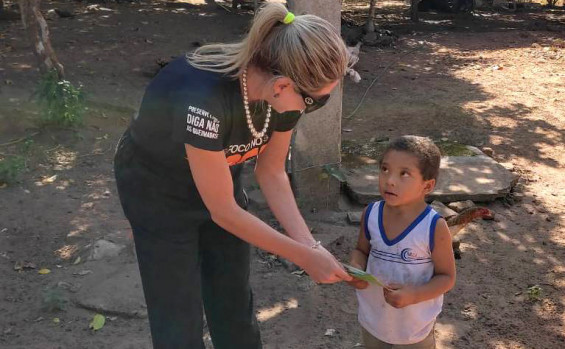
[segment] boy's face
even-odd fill
[[[381,164],[379,178],[379,186],[380,192],[387,205],[398,206],[412,203],[421,200],[432,191],[435,185],[435,180],[424,180],[418,165],[418,157],[406,152],[391,150],[386,153]]]

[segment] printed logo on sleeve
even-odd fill
[[[187,115],[187,129],[186,127],[187,132],[191,133],[198,136],[211,139],[218,139],[219,133],[220,122],[217,118],[207,111],[203,109],[189,105]]]

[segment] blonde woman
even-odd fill
[[[243,41],[233,44],[205,46],[167,65],[147,88],[138,114],[120,141],[115,159],[115,171],[122,207],[132,227],[149,318],[154,348],[203,348],[203,302],[209,330],[216,349],[261,349],[261,341],[253,309],[249,278],[249,244],[281,256],[301,266],[315,282],[332,283],[352,280],[336,259],[313,238],[296,205],[285,169],[285,161],[293,128],[302,115],[323,106],[349,66],[349,54],[342,40],[329,23],[313,15],[294,16],[280,3],[268,3],[258,12],[248,35]],[[252,158],[257,158],[255,175],[272,211],[289,235],[282,235],[245,210],[246,200],[240,180],[241,163]]]

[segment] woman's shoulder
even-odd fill
[[[234,79],[224,74],[216,72],[199,69],[191,65],[185,55],[175,58],[162,68],[153,80],[151,85],[155,85],[178,89],[194,89],[200,92],[203,88],[212,87],[223,87],[234,84]]]

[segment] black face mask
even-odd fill
[[[304,108],[304,113],[309,113],[319,109],[325,105],[328,101],[330,97],[330,94],[325,95],[317,98],[312,97],[305,93],[306,92],[299,91],[299,92],[303,99],[306,106],[305,110]]]

